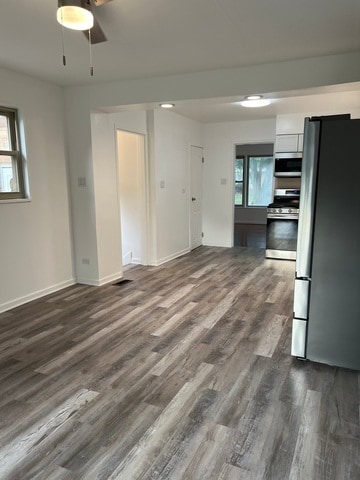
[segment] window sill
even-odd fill
[[[15,199],[0,199],[0,204],[17,203],[27,203],[31,202],[31,198],[17,198]]]

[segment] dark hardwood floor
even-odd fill
[[[266,225],[258,224],[244,224],[234,223],[234,246],[249,247],[253,247],[266,248]]]
[[[359,478],[359,373],[354,371],[296,360],[289,355],[294,269],[294,262],[264,259],[263,248],[237,248],[229,249],[201,247],[189,254],[159,267],[132,266],[126,270],[125,278],[133,281],[117,286],[94,287],[77,285],[0,315],[0,479],[23,480],[97,479],[148,480],[354,480]]]

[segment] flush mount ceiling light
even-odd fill
[[[161,108],[170,109],[176,106],[174,105],[176,104],[165,102],[167,103],[162,103],[159,105]]]
[[[262,98],[262,95],[250,95],[246,97],[244,101],[239,102],[241,106],[251,108],[255,108],[267,106],[271,103],[270,100]]]
[[[94,25],[94,18],[92,13],[90,9],[90,3],[86,1],[80,0],[59,0],[58,3],[57,17],[57,21],[64,27],[75,30],[87,30],[91,29]]]

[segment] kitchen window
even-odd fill
[[[235,159],[235,205],[242,206],[243,206],[244,176],[244,165],[245,157],[240,157]]]
[[[234,171],[235,188],[235,196],[234,200],[235,206],[250,207],[265,207],[272,201],[273,187],[273,164],[272,147],[263,149],[264,145],[236,145],[235,172]],[[263,154],[262,151],[270,150],[269,154]],[[242,150],[243,154],[239,154]]]
[[[25,197],[23,162],[20,146],[18,128],[17,111],[14,109],[0,107],[0,200],[17,199]]]

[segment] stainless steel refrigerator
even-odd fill
[[[292,338],[292,355],[322,363],[360,370],[360,119],[350,119],[350,115],[306,118],[304,128],[304,149],[303,154],[296,265]]]

